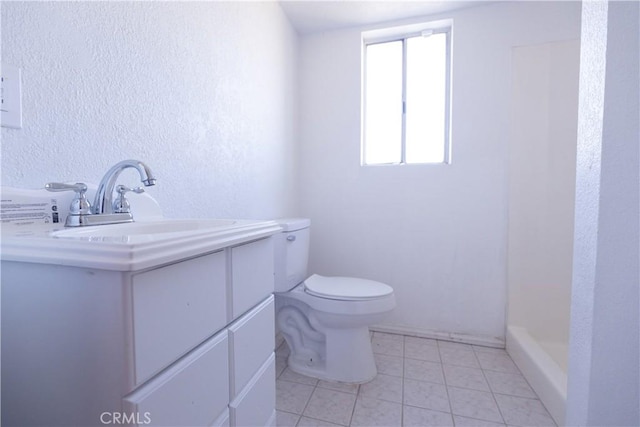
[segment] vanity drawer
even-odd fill
[[[221,251],[131,276],[132,278],[133,341],[135,369],[135,384],[139,385],[163,369],[226,325],[226,259],[225,252]]]
[[[230,425],[229,414],[229,410],[227,406],[223,412],[213,423],[210,427],[229,427]]]
[[[274,339],[275,335],[274,326],[274,297],[270,295],[268,299],[243,316],[239,320],[229,327],[230,371],[230,394],[232,398],[246,386],[253,375],[257,372],[264,362],[274,350]]]
[[[223,331],[208,341],[135,392],[124,398],[123,409],[126,414],[131,414],[143,424],[153,426],[209,426],[216,423],[224,425],[226,408],[229,401],[227,373],[228,365],[228,341],[227,332]]]
[[[256,426],[264,426],[272,422],[275,405],[275,355],[273,352],[268,359],[249,383],[229,405],[230,413],[231,426],[235,427]]]
[[[273,292],[274,288],[274,250],[272,238],[267,238],[231,248],[232,280],[232,319],[236,319],[245,312],[257,304]]]

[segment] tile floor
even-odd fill
[[[294,373],[286,367],[286,358],[289,352],[286,343],[281,343],[276,352],[277,395],[276,402],[278,426],[456,426],[556,426],[551,417],[505,350],[392,334],[373,332],[372,341],[379,375],[369,383],[358,385],[321,381]]]

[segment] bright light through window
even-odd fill
[[[449,94],[448,74],[449,66],[449,34],[448,30],[427,35],[420,34],[396,38],[391,40],[366,44],[364,71],[365,83],[364,89],[363,164],[377,164],[449,163],[449,126],[448,122]]]
[[[366,119],[365,124],[366,145],[365,158],[367,164],[390,163],[397,163],[401,162],[402,124],[402,109],[403,95],[402,91],[403,69],[403,43],[398,41],[368,46],[366,72],[367,80],[365,100]]]

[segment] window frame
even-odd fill
[[[410,165],[426,165],[451,164],[451,69],[452,31],[453,25],[450,20],[427,24],[411,25],[411,26],[370,31],[362,33],[361,96],[361,166]],[[444,159],[440,162],[424,162],[406,163],[406,137],[407,61],[407,39],[415,37],[427,37],[435,34],[445,34],[445,93],[444,108],[445,112],[444,125]],[[367,46],[372,45],[393,42],[402,41],[402,123],[400,163],[366,163],[366,99],[367,77],[366,73],[367,55]]]

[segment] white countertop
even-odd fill
[[[216,220],[168,220],[164,219],[157,221],[146,221],[133,224],[145,226],[150,224],[159,227],[166,227],[166,231],[155,233],[143,233],[132,231],[136,225],[128,224],[95,226],[78,228],[76,232],[57,225],[41,225],[2,227],[0,243],[0,257],[2,261],[10,261],[49,264],[121,271],[135,271],[173,262],[211,252],[233,245],[255,240],[272,235],[282,230],[276,221],[246,220],[232,220],[216,224]],[[118,226],[122,229],[122,233],[115,231]],[[177,231],[170,231],[175,223]]]

